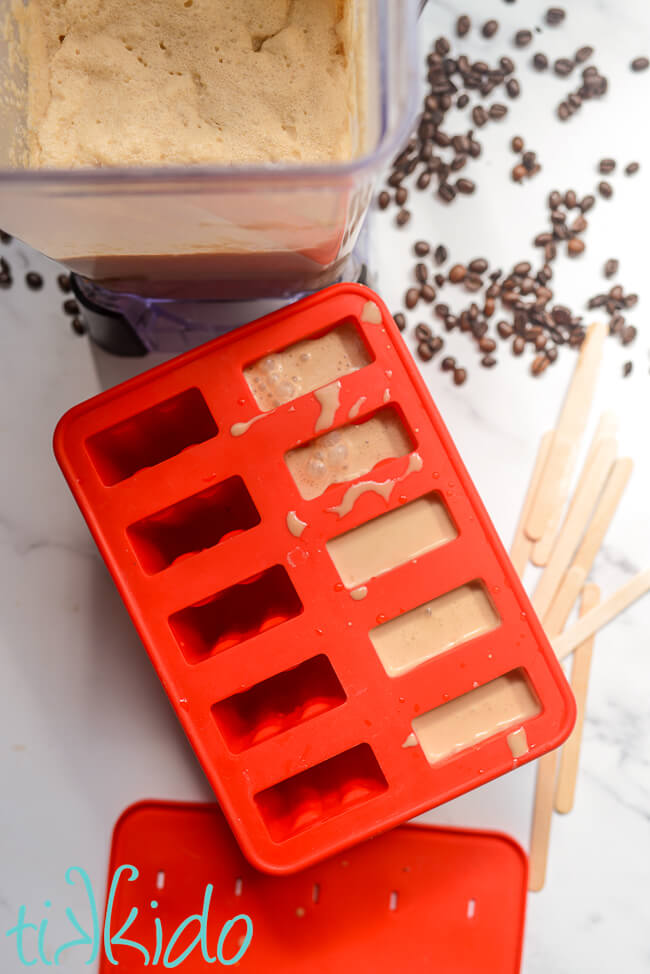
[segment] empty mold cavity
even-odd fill
[[[473,581],[426,603],[370,630],[370,639],[388,675],[392,677],[399,676],[454,647],[495,629],[500,625],[500,619],[489,598],[483,584],[479,581]]]
[[[360,369],[369,364],[371,359],[367,349],[356,327],[351,323],[344,323],[319,336],[300,341],[280,351],[268,355],[245,368],[244,376],[261,411],[268,411]]]
[[[302,497],[307,500],[320,496],[333,484],[351,481],[370,472],[375,466],[383,461],[404,456],[411,452],[413,444],[397,411],[391,407],[385,407],[361,423],[347,425],[317,438],[288,452],[285,456],[287,467]]]
[[[103,483],[110,486],[125,480],[144,468],[155,466],[175,456],[188,447],[209,440],[217,435],[218,428],[199,389],[194,388],[186,391],[88,438],[86,444],[89,455]]]
[[[434,764],[444,760],[465,749],[476,745],[487,739],[498,735],[515,725],[519,725],[537,715],[541,709],[540,704],[529,684],[523,670],[517,669],[446,703],[414,719],[412,723],[413,730],[428,762]]]
[[[276,841],[283,841],[304,830],[318,825],[351,807],[358,805],[384,792],[389,787],[370,746],[366,744],[361,744],[269,788],[255,796],[259,810],[271,836]]]
[[[178,559],[215,546],[233,536],[256,526],[260,521],[259,514],[241,478],[235,476],[130,526],[127,533],[141,565],[146,572],[152,574],[162,571]]]
[[[320,655],[304,662],[296,667],[276,675],[252,687],[214,705],[212,711],[222,734],[232,752],[238,753],[334,708],[346,701],[346,695],[327,657]]]
[[[329,541],[326,546],[329,554],[343,582],[348,588],[352,588],[456,539],[458,533],[439,494],[433,492],[427,495],[371,520]]]
[[[285,569],[280,566],[274,566],[199,603],[176,613],[170,617],[169,622],[180,648],[188,662],[195,663],[232,647],[258,634],[281,624],[302,612],[302,605]]]

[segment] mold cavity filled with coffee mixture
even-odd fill
[[[434,764],[448,758],[461,751],[509,729],[518,727],[538,714],[541,707],[522,670],[515,670],[415,718],[412,723],[413,731],[429,763]],[[515,752],[511,743],[507,742],[514,756],[522,756],[526,749]]]
[[[266,412],[285,403],[289,402],[358,370],[369,364],[370,356],[356,328],[351,324],[342,324],[323,335],[298,342],[281,351],[272,353],[248,366],[243,372],[259,408]]]
[[[389,676],[397,677],[447,651],[470,640],[494,630],[500,625],[500,619],[480,581],[473,581],[444,594],[374,628],[369,633],[372,644]]]
[[[404,456],[411,452],[413,445],[396,410],[387,406],[366,421],[356,424],[350,424],[326,434],[288,452],[285,457],[288,469],[302,497],[308,500],[318,497],[331,485],[351,481],[370,472],[377,465],[384,461]],[[376,472],[375,476],[380,480],[380,473]]]

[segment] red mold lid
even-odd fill
[[[228,931],[221,941],[221,957],[228,962],[244,947],[249,924],[241,918],[229,929],[229,920],[245,914],[253,924],[250,943],[232,969],[253,974],[331,974],[353,970],[357,974],[518,974],[520,967],[526,902],[527,860],[524,851],[507,835],[411,825],[399,827],[293,876],[273,877],[257,871],[245,860],[217,805],[144,802],[128,809],[116,824],[110,861],[109,887],[118,868],[126,864],[136,867],[139,876],[129,882],[123,873],[112,903],[110,931],[114,936],[136,907],[138,914],[124,937],[141,944],[154,959],[158,943],[162,945],[161,961],[176,930],[189,916],[202,913],[207,886],[213,887],[205,924],[207,956],[215,956],[224,925]],[[144,971],[144,954],[133,947],[115,946],[112,954],[124,974]],[[198,945],[177,967],[186,974],[222,969],[219,962],[209,967]],[[177,939],[167,958],[170,963],[188,949],[200,930],[197,919]],[[103,955],[99,974],[117,969]],[[157,941],[155,917],[162,932]]]
[[[405,821],[557,747],[569,734],[576,711],[567,681],[414,361],[381,298],[362,286],[347,284],[327,289],[126,382],[72,409],[60,422],[54,439],[57,458],[171,701],[246,856],[259,868],[274,873],[294,872]],[[325,344],[336,346],[337,373],[315,379],[301,356],[318,365]],[[385,543],[388,536],[400,557],[387,558]]]

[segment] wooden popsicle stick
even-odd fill
[[[548,431],[542,436],[524,502],[516,529],[510,552],[510,556],[518,575],[522,578],[531,553],[533,542],[526,536],[524,528],[535,494],[538,488],[544,466],[546,462],[553,436],[553,431]]]
[[[588,458],[583,469],[566,517],[563,523],[544,572],[539,580],[532,599],[533,605],[540,616],[544,615],[547,611],[587,527],[614,464],[617,446],[614,437],[603,438]]]
[[[565,398],[541,481],[526,522],[526,533],[534,542],[539,540],[562,508],[568,495],[572,473],[580,440],[584,432],[594,392],[603,350],[603,345],[607,332],[607,326],[602,322],[593,325],[589,328],[581,349],[580,356]]]
[[[553,640],[552,645],[560,662],[568,657],[578,646],[604,626],[633,603],[650,591],[650,569],[637,575],[593,609],[580,618],[574,625]]]
[[[541,616],[544,627],[549,638],[553,638],[562,632],[584,582],[588,575],[619,504],[633,470],[633,461],[628,458],[621,458],[615,462],[595,512],[572,563],[563,580],[547,612]]]
[[[529,859],[529,867],[528,890],[533,891],[539,891],[543,888],[545,881],[547,864],[558,757],[558,749],[544,756],[538,761],[537,774]]]
[[[546,565],[557,537],[562,511],[559,506],[541,539],[533,544],[530,560],[537,566],[542,567]],[[583,471],[593,462],[594,455],[601,441],[606,438],[615,437],[618,429],[618,420],[614,413],[607,411],[601,415],[584,464]]]
[[[558,812],[565,814],[572,810],[574,801],[590,672],[594,641],[596,637],[592,636],[578,647],[575,652],[571,677],[571,684],[576,701],[577,715],[573,732],[563,746],[561,756],[555,795],[555,807]],[[597,606],[600,600],[600,588],[594,584],[587,584],[583,590],[581,605],[581,614]]]
[[[529,877],[528,888],[532,891],[540,891],[545,884],[553,807],[555,793],[559,748],[539,759],[538,765],[529,857]],[[581,614],[587,611],[586,604],[581,605]]]

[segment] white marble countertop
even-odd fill
[[[55,266],[14,243],[2,250],[12,262],[18,283],[0,296],[0,572],[0,781],[0,970],[19,970],[13,945],[4,936],[23,902],[39,923],[51,899],[51,942],[64,940],[64,907],[79,901],[63,880],[68,866],[85,866],[102,898],[110,829],[124,807],[144,797],[209,800],[211,793],[53,459],[50,442],[57,419],[72,405],[156,362],[113,359],[72,334],[60,311]],[[573,0],[565,27],[544,32],[529,51],[512,55],[522,65],[537,48],[556,58],[588,43],[598,49],[595,62],[610,79],[611,92],[603,102],[589,104],[565,127],[555,120],[552,112],[568,82],[519,70],[526,97],[509,103],[510,118],[483,130],[484,155],[471,169],[480,191],[446,209],[428,194],[417,194],[412,225],[400,234],[392,228],[392,216],[382,215],[375,223],[377,286],[393,310],[398,310],[412,260],[408,244],[420,236],[447,244],[460,261],[486,254],[496,266],[532,255],[531,238],[544,224],[545,197],[552,187],[590,192],[598,181],[594,164],[603,156],[642,161],[642,172],[632,179],[615,176],[616,203],[598,205],[591,218],[587,254],[577,262],[557,261],[555,300],[581,310],[586,298],[605,287],[600,267],[610,255],[621,259],[620,282],[642,296],[634,315],[640,338],[627,350],[610,341],[589,429],[604,408],[614,408],[621,419],[620,450],[634,457],[637,468],[591,576],[609,593],[650,562],[648,413],[650,406],[647,219],[650,212],[650,140],[644,110],[650,96],[650,73],[634,76],[627,67],[633,56],[650,53],[650,6],[643,0]],[[647,654],[650,625],[650,599],[645,598],[597,637],[576,806],[568,817],[555,816],[546,889],[529,897],[523,974],[608,974],[614,969],[640,974],[650,970],[650,760],[650,665]],[[556,418],[575,358],[567,353],[536,382],[520,362],[504,352],[497,371],[480,370],[466,337],[453,335],[448,346],[470,370],[468,385],[456,389],[433,361],[422,370],[501,535],[509,544],[539,438]],[[428,821],[507,831],[527,846],[535,769],[530,765],[426,816]],[[513,133],[524,136],[541,157],[543,172],[523,188],[507,178],[514,159],[507,146]],[[423,41],[449,29],[456,14],[467,11],[480,22],[483,3],[430,3],[422,24]],[[546,3],[491,4],[490,14],[500,18],[503,32],[540,23]],[[47,275],[44,292],[27,293],[19,269],[27,262]],[[506,43],[475,38],[464,47],[475,55],[513,53]],[[633,375],[623,381],[620,368],[628,356],[636,362]],[[81,960],[70,957],[63,969],[81,972]]]

